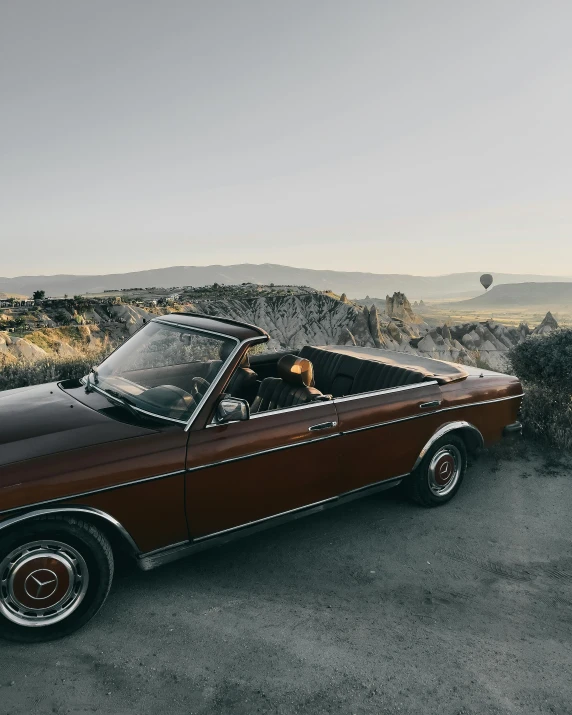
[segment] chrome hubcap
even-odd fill
[[[433,457],[429,465],[429,486],[432,492],[437,496],[444,496],[450,493],[455,487],[460,477],[462,465],[462,457],[460,452],[456,446],[452,445],[447,445],[439,449]]]
[[[78,551],[69,545],[55,541],[36,541],[19,547],[6,556],[0,564],[0,612],[9,620],[19,625],[34,627],[51,625],[69,616],[80,604],[85,596],[89,581],[88,569],[84,559]]]

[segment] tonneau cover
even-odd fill
[[[355,346],[328,345],[319,347],[324,350],[350,356],[361,359],[372,360],[407,368],[424,373],[441,384],[460,381],[468,378],[468,373],[463,366],[414,354],[381,349]]]

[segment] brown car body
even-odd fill
[[[0,532],[46,513],[79,514],[99,528],[115,543],[124,545],[145,570],[179,557],[278,523],[396,484],[412,472],[436,439],[451,431],[462,437],[469,450],[499,441],[506,429],[519,430],[517,419],[523,392],[519,380],[510,376],[408,355],[366,348],[328,347],[322,350],[348,355],[358,360],[388,361],[426,371],[424,382],[334,398],[252,415],[250,419],[222,424],[213,421],[216,407],[244,353],[253,345],[269,340],[267,334],[254,326],[192,314],[170,314],[163,321],[235,338],[238,345],[187,425],[137,422],[96,392],[88,392],[78,380],[0,392]],[[276,360],[269,352],[253,358],[253,369],[268,370]]]

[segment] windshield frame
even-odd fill
[[[130,405],[133,409],[142,414],[150,417],[185,426],[185,431],[188,431],[195,418],[220,381],[228,366],[245,343],[250,343],[250,339],[242,341],[231,335],[171,321],[164,321],[159,318],[155,318],[141,326],[140,330],[151,323],[155,322],[189,331],[193,331],[224,338],[228,340],[233,340],[236,344],[228,357],[222,364],[215,378],[211,383],[193,412],[186,421],[154,413],[134,405]],[[116,405],[126,407],[121,401],[102,388],[98,387],[97,383],[91,380],[89,374],[81,378],[81,381],[87,389],[96,391],[104,396]],[[116,352],[117,347],[100,365]]]

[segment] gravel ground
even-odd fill
[[[394,490],[345,505],[145,574],[133,570],[119,575],[104,610],[86,628],[66,640],[30,647],[0,643],[0,714],[101,713],[112,715],[302,713],[460,715],[526,713],[572,714],[572,468],[565,460],[548,462],[542,453],[522,444],[484,453],[469,470],[463,488],[450,504],[430,511],[408,503]]]

